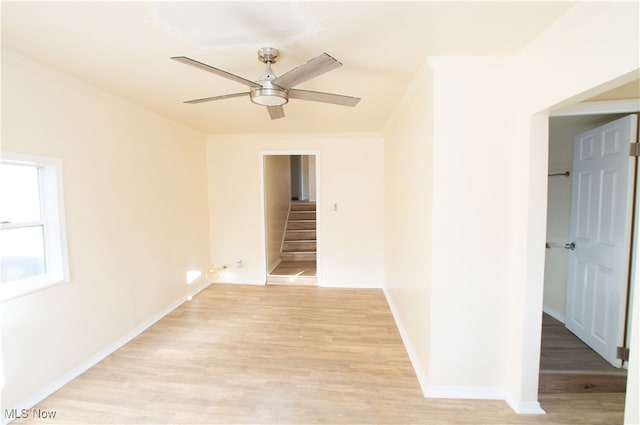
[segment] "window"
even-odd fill
[[[0,300],[5,301],[53,285],[69,281],[65,231],[62,188],[62,162],[57,159],[7,153],[3,153],[0,163]]]

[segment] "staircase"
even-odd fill
[[[317,285],[316,270],[316,202],[292,201],[290,208],[284,237],[280,254],[280,263],[267,277],[267,284]]]
[[[316,258],[316,203],[308,202],[292,201],[290,209],[287,224],[280,257],[283,262],[300,261],[311,261],[315,262]]]

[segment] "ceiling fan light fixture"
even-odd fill
[[[266,106],[280,106],[286,104],[288,101],[288,93],[284,90],[273,88],[260,87],[252,89],[250,97],[252,102],[259,105]]]

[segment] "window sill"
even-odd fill
[[[49,275],[42,275],[33,277],[17,280],[0,284],[0,302],[2,303],[30,294],[40,291],[47,288],[63,284],[69,283],[69,280],[61,278],[56,278]]]

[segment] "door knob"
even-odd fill
[[[570,250],[574,251],[576,248],[576,246],[574,242],[572,242],[564,245],[564,248]]]

